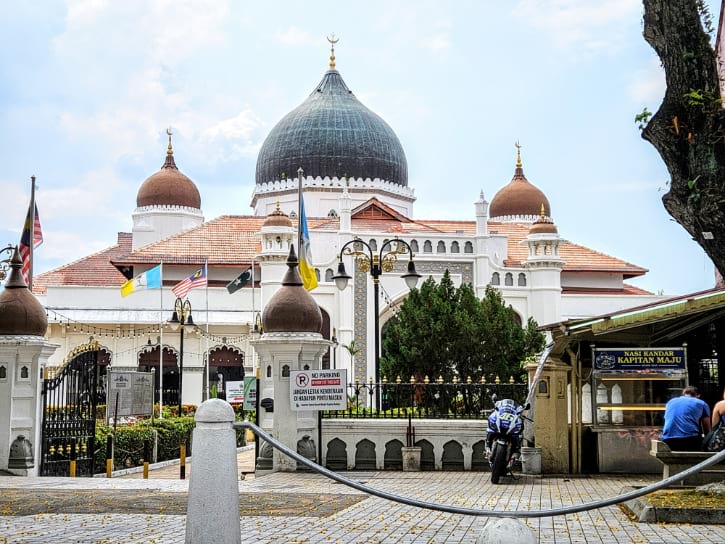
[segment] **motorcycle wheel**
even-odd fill
[[[506,467],[507,463],[506,456],[508,448],[499,444],[497,444],[493,453],[493,458],[491,466],[491,482],[494,484],[498,484],[501,476],[505,475]]]

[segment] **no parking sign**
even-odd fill
[[[328,369],[324,370],[290,371],[290,401],[292,410],[343,410],[347,408],[346,395],[346,369]]]

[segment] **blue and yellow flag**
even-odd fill
[[[121,296],[124,297],[141,290],[152,289],[160,289],[162,286],[162,278],[161,265],[158,265],[131,279],[124,283],[121,287]]]
[[[301,246],[299,249],[299,270],[305,287],[309,292],[318,286],[315,270],[312,264],[310,245],[310,240],[304,204],[304,200],[300,194],[301,202],[301,208],[300,227],[302,234]]]

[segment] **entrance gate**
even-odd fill
[[[71,460],[76,461],[76,476],[92,477],[94,472],[96,409],[98,397],[98,362],[99,346],[97,342],[91,342],[75,349],[68,356],[65,363],[54,376],[43,380],[42,397],[42,411],[40,476],[71,476]]]

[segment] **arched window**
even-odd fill
[[[318,283],[320,282],[320,278],[321,278],[319,269],[317,268],[315,268],[315,273],[316,279]]]
[[[506,273],[505,278],[505,285],[508,286],[513,286],[513,275],[510,273]]]
[[[424,243],[423,253],[432,253],[432,245],[431,241],[427,240]]]
[[[333,270],[328,268],[325,273],[325,282],[331,282],[334,280],[332,279],[334,274]]]
[[[290,366],[285,364],[285,365],[282,366],[281,375],[281,377],[286,378],[290,377]]]
[[[494,272],[492,275],[491,281],[491,285],[500,285],[500,276],[498,272]]]
[[[377,243],[375,239],[370,239],[369,241],[369,245],[371,249],[373,252],[377,251]]]
[[[472,242],[468,241],[465,244],[464,249],[464,253],[471,254],[473,253],[473,247]]]
[[[437,253],[446,253],[446,249],[445,244],[443,241],[439,241],[437,245]]]
[[[519,273],[518,276],[518,286],[523,287],[525,287],[527,284],[526,279],[526,275],[523,273]]]
[[[414,253],[418,253],[419,252],[419,248],[417,240],[412,240],[410,243],[411,248]]]
[[[266,376],[267,378],[271,378],[272,376],[272,369],[271,365],[268,365],[266,369]]]
[[[327,216],[333,218],[338,217],[338,214],[336,210],[332,209],[328,212]]]
[[[451,245],[451,253],[460,253],[460,247],[459,242],[455,241],[453,241]]]

